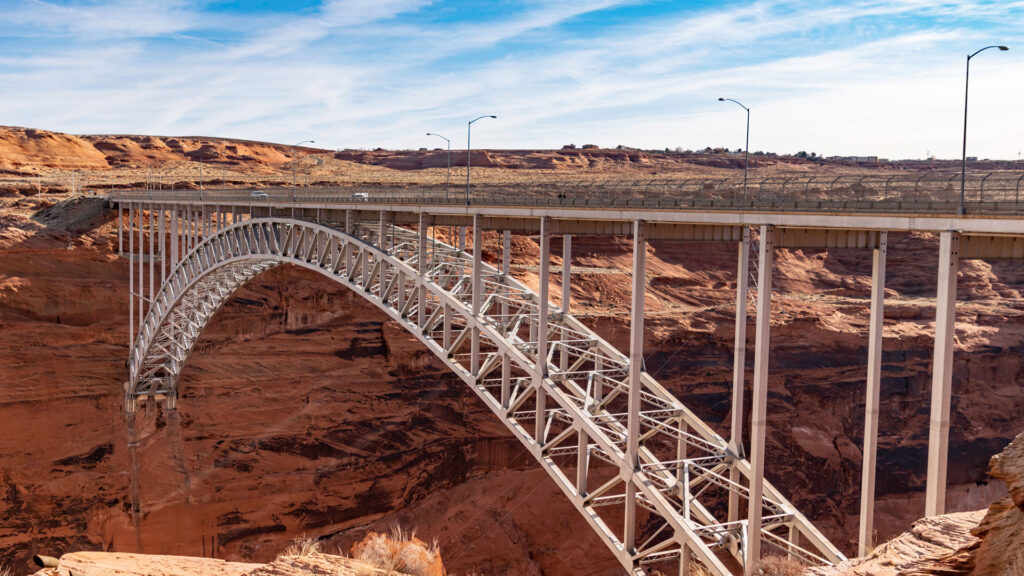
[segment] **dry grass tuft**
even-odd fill
[[[711,576],[711,574],[704,565],[696,562],[691,562],[688,576]]]
[[[806,566],[800,562],[783,556],[768,556],[761,561],[759,568],[759,574],[766,576],[801,576],[806,571]]]
[[[445,576],[445,571],[440,552],[435,541],[429,545],[415,537],[414,532],[406,532],[400,527],[396,525],[386,534],[371,532],[362,540],[352,546],[351,556],[388,574],[398,572],[412,576]]]
[[[320,544],[315,538],[303,535],[294,539],[290,545],[284,550],[281,556],[296,556],[303,557],[310,556],[321,553]]]
[[[11,572],[10,568],[5,565],[0,564],[0,576],[11,576]]]

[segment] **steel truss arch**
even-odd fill
[[[427,238],[425,230],[408,230],[383,221],[353,225],[351,235],[326,225],[289,218],[257,218],[220,228],[199,243],[174,267],[151,304],[132,348],[125,392],[126,411],[134,412],[141,399],[164,399],[170,409],[176,404],[178,378],[200,334],[218,309],[239,288],[266,270],[285,262],[313,270],[359,293],[416,337],[472,389],[536,459],[630,573],[643,573],[646,566],[668,561],[688,563],[691,557],[716,575],[731,574],[722,557],[731,555],[742,563],[746,550],[744,520],[722,520],[721,503],[730,493],[749,498],[750,463],[727,448],[727,442],[645,372],[638,382],[628,382],[629,359],[569,314],[551,313],[548,326],[541,326],[540,297],[515,279],[455,248]],[[762,539],[765,545],[810,563],[833,563],[845,558],[773,487],[765,482],[762,503]],[[642,386],[639,430],[630,430],[624,405],[633,385]],[[626,518],[637,523],[637,540],[632,545],[612,526]],[[639,466],[630,465],[626,445],[639,440]],[[738,471],[740,483],[729,475]]]

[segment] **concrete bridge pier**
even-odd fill
[[[736,457],[741,458],[745,456],[742,439],[744,414],[745,372],[749,266],[750,227],[743,227],[741,240],[737,243],[738,261],[737,267],[734,354],[731,418],[731,425],[728,449]],[[740,495],[738,491],[732,490],[729,495],[727,518],[728,523],[739,521]],[[739,470],[736,466],[731,466],[729,480],[739,485],[741,478]]]
[[[623,543],[626,550],[632,554],[636,552],[636,497],[637,487],[633,479],[633,473],[640,470],[639,443],[641,432],[640,410],[643,368],[644,306],[644,299],[646,288],[646,251],[647,247],[645,222],[637,220],[633,222],[633,253],[628,382],[627,426],[628,434],[626,454],[628,465],[632,468],[621,471],[626,485],[625,527]]]
[[[541,217],[540,222],[539,244],[540,248],[538,296],[538,317],[536,335],[536,365],[533,377],[533,384],[535,391],[536,405],[534,438],[537,446],[543,447],[545,443],[546,409],[546,391],[543,385],[544,380],[548,375],[547,351],[548,345],[550,246],[551,225],[548,217]]]
[[[883,332],[883,318],[887,247],[887,231],[881,231],[878,245],[873,251],[869,331],[868,358],[865,411],[865,427],[862,466],[862,477],[860,519],[858,543],[858,556],[864,556],[874,547],[873,526],[879,409]]]
[[[747,552],[744,558],[744,576],[753,576],[758,572],[761,555],[761,538],[764,477],[768,374],[772,280],[774,256],[774,226],[762,225],[760,231],[757,306],[756,316],[754,373],[752,383],[752,407],[750,441],[751,445],[750,462],[751,469],[746,540]]]
[[[945,505],[948,459],[948,442],[950,421],[956,306],[956,289],[958,265],[960,256],[960,235],[952,231],[943,231],[940,235],[940,243],[933,368],[930,428],[926,494],[926,516],[942,515],[945,511]]]

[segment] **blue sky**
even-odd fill
[[[353,0],[293,1],[166,0],[62,1],[0,0],[0,123],[79,133],[125,133],[227,136],[290,143],[311,138],[327,148],[414,148],[444,144],[423,134],[429,131],[447,135],[455,148],[465,148],[466,121],[483,113],[500,116],[474,124],[473,148],[556,148],[568,143],[653,148],[743,146],[744,111],[718,96],[736,98],[751,108],[751,150],[885,156],[890,158],[959,157],[963,114],[964,61],[966,54],[988,44],[1008,44],[1010,52],[989,51],[972,60],[969,155],[1017,160],[1024,139],[1024,1],[946,3],[927,0],[782,1],[556,0]]]

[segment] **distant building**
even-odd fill
[[[873,163],[877,163],[880,159],[876,156],[832,156],[827,158],[827,160],[832,161],[847,161],[852,162]]]

